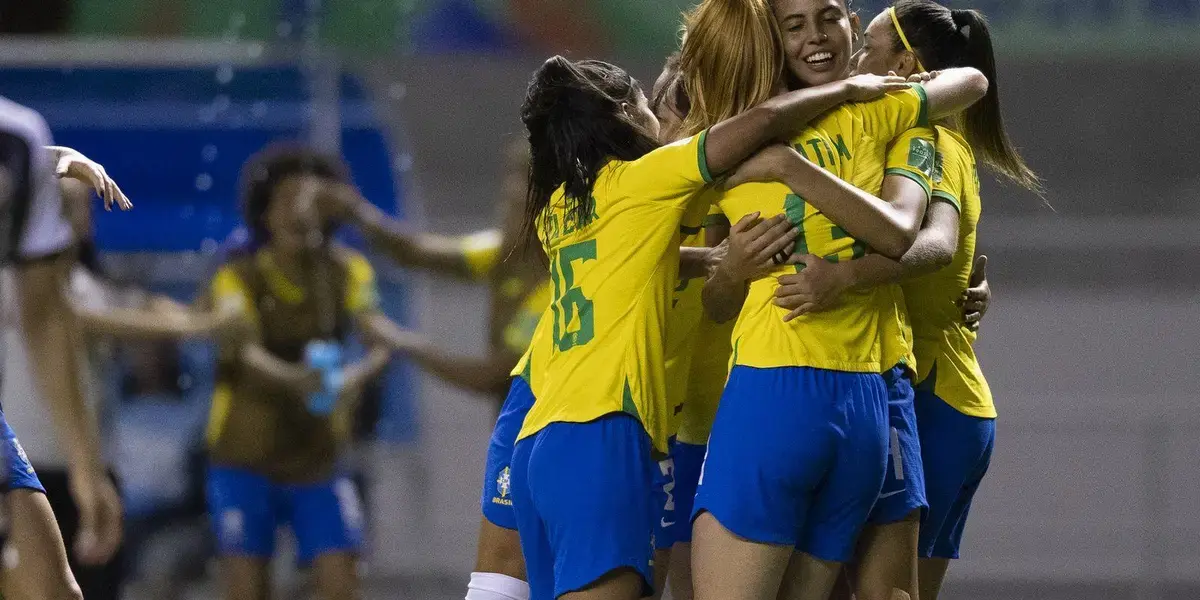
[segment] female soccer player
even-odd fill
[[[823,397],[840,396],[833,388],[854,379],[870,380],[887,361],[885,322],[897,318],[896,293],[864,294],[842,307],[842,314],[783,325],[780,311],[770,306],[775,280],[753,282],[735,333],[735,366],[724,396],[754,395],[756,402],[734,401],[739,410],[718,410],[697,503],[696,542],[694,561],[697,593],[725,597],[767,597],[779,590],[792,545],[800,550],[783,590],[784,596],[825,597],[841,563],[850,558],[857,532],[879,492],[884,462],[873,472],[857,472],[842,460],[887,448],[886,429],[859,439],[809,437],[811,448],[790,447],[787,464],[752,466],[758,456],[783,456],[760,446],[772,436],[745,436],[745,429],[754,429],[747,414],[764,410],[763,388]],[[733,31],[766,42],[742,43],[769,49],[765,56],[744,59],[741,72],[774,72],[786,52],[790,79],[835,81],[843,77],[850,58],[850,16],[842,2],[776,2],[774,15],[788,32],[780,41],[769,6],[710,1],[698,8],[684,52],[686,70],[692,49],[688,80],[691,99],[707,95],[712,106],[733,95],[722,90],[762,88],[756,79],[737,76],[719,41]],[[905,133],[921,123],[925,107],[934,112],[960,109],[984,94],[986,82],[976,70],[956,71],[953,81],[930,82],[927,108],[915,89],[908,100],[898,93],[874,104],[838,109],[846,118],[827,122],[836,152],[824,151],[819,142],[800,145],[824,165],[842,161],[843,177],[861,188],[890,200],[914,236],[928,197],[928,174],[932,169],[931,132]],[[785,191],[766,208],[761,190],[728,191],[720,204],[732,221],[749,211],[785,212],[805,230],[804,262],[854,259],[866,253],[856,236],[893,257],[897,247],[885,246],[859,233],[863,220],[811,206],[819,197],[788,199]],[[720,270],[707,287],[720,318],[742,304],[747,276],[732,269]],[[808,427],[821,432],[821,421],[832,424],[828,414],[796,415],[794,420],[759,415],[757,419],[785,427]],[[872,428],[871,409],[886,399],[867,393],[854,411],[859,435]],[[785,474],[793,490],[744,493],[768,472]],[[785,372],[784,365],[793,365],[789,376],[811,371],[829,381],[767,383],[753,379]],[[754,581],[731,580],[729,571],[762,575]],[[782,410],[794,412],[809,403],[786,402]],[[738,255],[736,226],[728,256]],[[718,73],[722,60],[733,75]],[[760,497],[773,498],[769,505],[758,504]],[[733,553],[747,562],[729,561]]]
[[[532,161],[524,231],[527,240],[539,239],[549,259],[555,295],[534,337],[531,361],[544,363],[542,378],[534,387],[535,403],[526,418],[513,454],[511,480],[513,501],[533,598],[539,600],[560,597],[633,599],[650,590],[653,516],[660,514],[651,501],[652,451],[664,454],[671,420],[663,378],[663,324],[678,266],[678,229],[684,212],[699,197],[694,193],[713,179],[710,174],[730,169],[773,136],[797,127],[846,99],[870,98],[899,85],[895,79],[877,78],[791,93],[772,100],[690,138],[659,148],[656,139],[659,127],[637,83],[621,69],[598,61],[571,62],[554,56],[534,74],[521,114],[529,134]],[[854,195],[813,164],[800,164],[793,174],[805,183],[839,198]]]
[[[914,246],[899,262],[876,256],[842,265],[829,265],[782,282],[780,305],[806,315],[831,305],[845,289],[869,287],[902,280],[913,329],[919,375],[915,403],[930,514],[920,528],[919,597],[936,600],[950,559],[957,558],[963,529],[972,498],[989,464],[995,432],[995,410],[990,392],[972,348],[981,305],[973,305],[973,323],[964,322],[958,306],[969,300],[970,288],[984,276],[985,259],[981,257],[972,273],[976,226],[981,210],[975,154],[976,150],[994,170],[1026,188],[1040,192],[1040,182],[1013,147],[1003,128],[992,46],[985,18],[974,10],[952,10],[927,0],[902,0],[870,22],[856,68],[860,72],[893,72],[904,74],[956,66],[972,66],[982,71],[991,83],[987,97],[957,118],[938,124],[938,170],[935,174],[933,201]]]
[[[326,187],[347,181],[346,169],[339,161],[301,149],[278,148],[265,151],[248,163],[245,172],[245,216],[257,249],[228,260],[213,277],[206,302],[218,312],[236,311],[255,332],[245,343],[221,343],[216,386],[208,431],[210,460],[208,496],[227,598],[259,598],[268,595],[267,565],[273,552],[276,524],[289,523],[296,535],[301,562],[312,563],[318,598],[358,598],[357,553],[360,547],[363,517],[356,489],[338,468],[339,448],[347,438],[359,391],[385,364],[389,355],[376,346],[359,362],[340,368],[341,386],[337,381],[337,359],[320,360],[320,352],[343,342],[352,330],[369,331],[375,321],[387,321],[379,312],[372,268],[361,255],[332,245],[330,237],[334,224],[320,215],[313,203],[327,194]]]

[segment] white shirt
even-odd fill
[[[33,465],[66,468],[66,460],[59,448],[57,434],[46,402],[40,395],[35,376],[30,367],[30,353],[21,326],[19,301],[13,287],[14,272],[7,267],[0,275],[0,323],[2,330],[0,338],[0,402],[5,417],[20,439],[30,461]],[[71,272],[70,293],[73,302],[94,310],[100,310],[113,305],[106,288],[85,267],[77,266]],[[95,411],[99,407],[101,390],[87,353],[83,352],[79,358],[81,386],[91,409]]]

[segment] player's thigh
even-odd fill
[[[670,569],[667,579],[667,584],[671,591],[671,599],[676,600],[692,600],[694,596],[691,563],[692,558],[691,541],[678,543],[672,548]],[[691,538],[689,529],[689,540]]]
[[[481,520],[475,572],[496,573],[522,580],[526,580],[526,570],[518,531],[497,525],[484,516]]]
[[[829,598],[841,571],[842,563],[823,560],[802,552],[794,552],[791,556],[778,596],[778,600],[825,600]]]
[[[645,585],[643,576],[636,570],[632,568],[619,568],[604,575],[584,588],[576,591],[566,593],[559,596],[559,600],[634,600],[640,597]]]
[[[779,591],[792,551],[791,545],[758,543],[738,536],[723,526],[711,512],[698,515],[694,522],[691,554],[694,597],[698,600],[774,600]]]
[[[326,552],[315,557],[313,561],[313,573],[316,586],[317,595],[320,600],[354,600],[360,597],[357,556],[349,552]]]
[[[919,522],[919,511],[914,511],[903,520],[886,524],[870,524],[864,530],[860,538],[857,564],[855,569],[854,588],[857,600],[892,600],[897,589],[911,596],[917,596],[917,549]]]
[[[17,561],[13,568],[5,571],[3,596],[12,600],[24,598],[37,599],[77,599],[83,597],[70,569],[66,550],[49,502],[43,493],[28,489],[15,489],[4,495],[11,519],[10,526],[9,544],[16,553]]]
[[[267,558],[239,555],[227,555],[220,558],[220,574],[221,586],[224,600],[267,600],[270,596],[270,582]]]
[[[937,600],[939,596],[951,559],[941,558],[921,558],[918,562],[918,573],[919,595],[920,600]]]

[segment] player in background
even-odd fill
[[[896,292],[860,294],[839,314],[787,325],[771,302],[777,283],[772,279],[750,281],[750,299],[744,301],[749,271],[719,270],[704,291],[712,290],[714,316],[725,319],[745,304],[735,332],[735,363],[713,431],[699,493],[693,555],[698,597],[767,597],[781,590],[784,597],[825,597],[842,564],[852,556],[857,532],[878,495],[886,461],[886,421],[879,421],[878,435],[866,436],[874,409],[887,406],[881,379],[884,323],[897,316]],[[849,15],[843,2],[774,3],[726,3],[713,1],[702,4],[691,18],[684,54],[685,78],[694,107],[703,96],[708,106],[727,106],[737,90],[771,89],[749,74],[782,70],[784,56],[800,58],[808,72],[826,77],[822,83],[841,81],[850,55]],[[933,151],[925,112],[958,110],[984,95],[987,83],[977,71],[955,72],[953,81],[940,80],[873,104],[839,108],[825,123],[831,151],[825,153],[819,140],[795,139],[800,151],[838,171],[854,186],[889,200],[883,212],[902,223],[904,243],[912,243],[928,198]],[[869,236],[862,226],[876,216],[839,214],[820,205],[820,193],[766,200],[759,190],[727,191],[720,204],[732,221],[753,210],[767,216],[783,212],[804,230],[801,262],[850,260],[864,255],[868,246],[898,257],[908,246]],[[810,371],[816,379],[779,398],[810,394],[812,414],[785,418],[750,414],[768,409],[762,393],[780,385],[754,379],[785,365],[795,365],[794,375]],[[839,408],[862,426],[843,429],[816,398],[844,396],[833,388],[852,379],[868,386],[859,402]],[[752,445],[769,445],[771,439],[790,440],[796,427],[832,432],[828,437],[810,436],[812,449],[782,453],[767,449],[758,458]],[[763,478],[757,471],[790,474],[795,484],[789,493],[745,492]],[[776,436],[744,434],[753,421],[784,428]],[[727,47],[762,48],[758,55],[741,53],[742,61],[727,61]],[[784,44],[789,34],[811,38],[814,43],[804,50]],[[866,469],[860,457],[877,450],[882,458],[877,470]],[[754,395],[756,401],[737,401],[727,410],[725,400],[739,393]],[[736,225],[726,262],[740,254]],[[844,31],[845,51],[840,54],[832,30]],[[777,410],[785,414],[802,408],[786,400]],[[737,32],[755,41],[721,42]],[[765,458],[781,464],[753,466]],[[775,19],[790,32],[781,37]],[[774,498],[770,508],[755,498]],[[842,431],[858,436],[843,439]]]
[[[233,256],[214,274],[205,303],[211,311],[237,313],[253,333],[241,343],[223,343],[219,349],[217,381],[208,431],[210,461],[208,495],[226,598],[260,598],[269,594],[268,563],[274,552],[275,525],[287,522],[296,534],[301,562],[312,564],[318,598],[358,598],[357,554],[361,546],[363,516],[355,487],[339,468],[340,449],[347,438],[361,387],[376,376],[389,358],[384,349],[372,346],[360,361],[344,365],[334,353],[352,331],[365,332],[387,320],[378,310],[373,270],[361,255],[334,245],[330,236],[335,225],[315,207],[330,186],[345,183],[349,177],[341,161],[298,148],[279,147],[264,151],[250,161],[244,170],[245,216],[257,249]]]
[[[898,261],[876,256],[794,276],[782,286],[779,304],[799,316],[832,307],[846,290],[902,281],[913,328],[919,374],[915,402],[930,513],[920,529],[919,597],[937,599],[950,559],[957,558],[963,529],[974,493],[987,470],[995,435],[995,410],[990,390],[973,351],[974,329],[986,308],[985,256],[972,268],[981,205],[975,152],[996,171],[1022,187],[1041,193],[1040,181],[1026,165],[1004,132],[990,35],[985,19],[978,11],[950,9],[927,0],[903,0],[874,19],[866,30],[864,46],[857,59],[857,72],[894,72],[902,74],[960,66],[978,67],[992,82],[985,99],[958,117],[938,123],[938,157],[932,204],[913,248]]]
[[[545,379],[534,387],[535,403],[525,421],[514,451],[512,471],[513,500],[533,598],[637,598],[652,591],[651,560],[654,516],[662,514],[650,499],[655,455],[665,455],[672,421],[663,375],[664,320],[678,268],[679,225],[686,210],[702,199],[695,193],[712,181],[712,173],[730,169],[774,136],[803,124],[844,100],[874,97],[901,84],[892,78],[860,79],[857,83],[785,94],[687,139],[660,148],[656,139],[659,127],[638,84],[621,69],[598,61],[571,62],[556,56],[542,65],[530,84],[521,114],[529,134],[532,161],[524,231],[526,240],[539,239],[549,258],[556,295],[533,338],[532,361],[545,360]],[[842,199],[855,194],[817,166],[799,163],[793,174],[800,182]]]
[[[85,402],[77,381],[60,374],[77,372],[78,331],[64,291],[74,240],[64,216],[56,177],[79,178],[99,192],[109,208],[114,202],[124,210],[132,206],[100,166],[68,148],[52,147],[48,126],[37,112],[0,97],[0,215],[0,264],[13,266],[12,289],[20,305],[16,318],[23,328],[25,345],[31,350],[35,384],[51,410],[56,436],[66,452],[71,478],[71,492],[80,508],[81,533],[72,551],[80,561],[93,564],[106,562],[118,548],[122,536],[120,499],[104,471],[95,417]],[[79,590],[67,564],[66,550],[37,477],[0,412],[5,438],[3,489],[6,515],[12,526],[10,541],[18,562],[6,561],[0,589],[9,598],[79,598]]]

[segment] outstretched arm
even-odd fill
[[[341,185],[330,191],[335,196],[332,201],[340,205],[342,214],[347,222],[361,230],[369,242],[402,266],[421,269],[465,279],[478,279],[489,270],[500,250],[500,236],[498,232],[482,232],[464,239],[410,230],[363,198],[351,186]]]
[[[411,359],[424,369],[454,385],[476,393],[491,395],[502,395],[507,388],[513,367],[520,358],[505,350],[492,352],[485,358],[470,357],[441,350],[417,333],[404,329],[387,319],[381,319],[373,316],[368,318],[362,325],[369,336],[379,343],[383,344]]]

